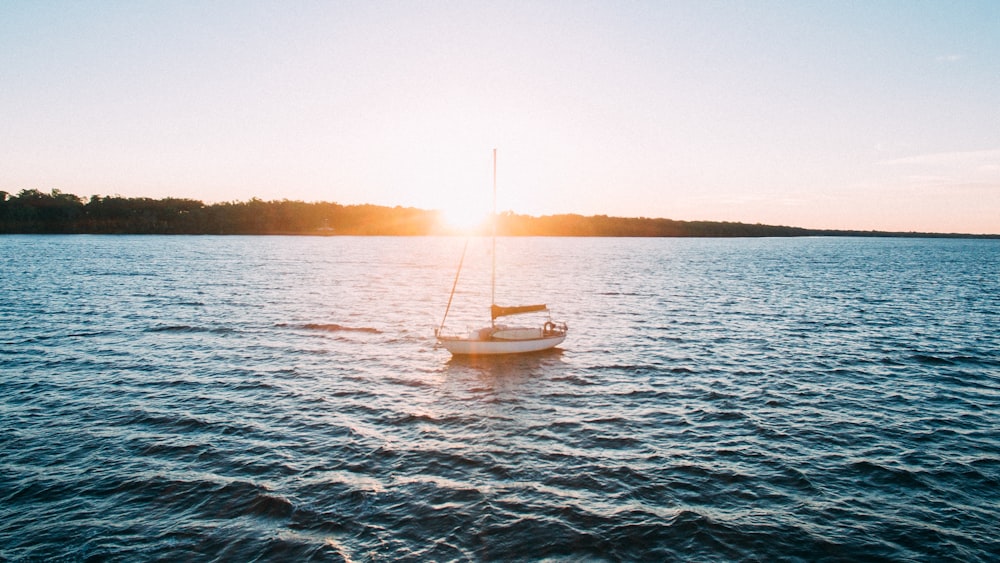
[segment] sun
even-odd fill
[[[489,213],[475,206],[461,205],[452,205],[440,209],[440,219],[443,227],[446,231],[453,232],[457,234],[474,234],[482,231],[488,223]]]

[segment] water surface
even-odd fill
[[[727,560],[824,559],[993,561],[1000,553],[1000,241],[979,240],[853,239],[501,239],[498,244],[498,299],[506,303],[547,301],[572,330],[564,345],[551,353],[489,361],[454,360],[433,342],[463,244],[453,238],[3,236],[0,250],[0,560],[351,560]],[[488,243],[472,240],[449,325],[459,328],[483,321],[489,300]]]

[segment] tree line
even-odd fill
[[[93,195],[88,199],[54,189],[47,193],[28,188],[14,195],[0,190],[0,234],[193,234],[244,235],[372,235],[409,236],[453,234],[442,222],[440,212],[399,206],[345,205],[330,202],[266,201],[255,198],[248,201],[208,204],[192,199],[169,198],[159,199]],[[1000,235],[974,235],[836,230],[817,230],[794,227],[729,222],[683,221],[659,218],[632,218],[567,214],[536,217],[505,212],[496,217],[497,234],[511,236],[677,237],[783,237],[806,236],[907,236],[1000,238]],[[487,234],[488,225],[482,225],[478,234]]]
[[[0,191],[0,233],[75,234],[210,234],[233,235],[318,234],[373,235],[421,235],[430,233],[438,222],[438,213],[411,208],[364,205],[341,205],[334,203],[307,203],[299,201],[265,201],[255,198],[248,201],[206,204],[199,200],[172,198],[159,199],[93,195],[88,200],[57,190],[46,193],[35,190],[23,190],[15,196]]]

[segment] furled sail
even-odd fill
[[[504,307],[493,304],[491,308],[492,318],[495,319],[499,317],[542,311],[546,311],[548,307],[544,304],[517,306]]]

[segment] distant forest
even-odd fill
[[[298,201],[264,201],[255,198],[248,201],[207,204],[197,200],[172,198],[158,199],[95,195],[87,199],[56,190],[46,193],[29,188],[14,195],[0,191],[0,234],[186,234],[247,235],[369,235],[410,236],[451,234],[443,224],[439,212],[411,208],[370,205],[343,205],[327,202],[309,203]],[[666,237],[782,237],[805,236],[866,236],[1000,238],[1000,235],[976,235],[836,230],[816,230],[793,227],[726,222],[682,221],[658,218],[631,218],[566,214],[536,217],[505,212],[497,216],[497,231],[499,235],[521,236]]]

